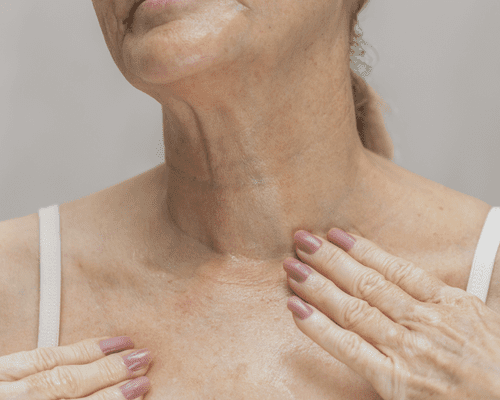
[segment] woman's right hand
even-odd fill
[[[116,338],[106,337],[84,340],[72,345],[56,347],[40,348],[30,351],[24,351],[0,357],[0,400],[59,400],[66,399],[105,400],[126,400],[138,399],[143,400],[143,396],[150,388],[150,383],[148,378],[144,376],[148,370],[151,357],[146,349],[135,351],[133,342],[126,336]],[[128,370],[135,367],[137,371]],[[127,361],[126,356],[132,357]]]

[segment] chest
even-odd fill
[[[115,289],[136,285],[136,281],[124,276],[118,283],[116,274],[100,276],[93,271],[86,275],[78,271],[78,265],[67,259],[63,261],[63,281],[61,303],[60,345],[70,344],[91,337],[129,335],[134,341],[137,349],[147,347],[152,351],[153,361],[147,374],[152,386],[146,400],[193,399],[241,400],[268,399],[343,399],[380,399],[369,383],[330,355],[301,332],[296,326],[286,306],[286,299],[280,304],[270,305],[281,311],[263,321],[242,318],[236,313],[231,314],[226,309],[208,319],[188,312],[190,299],[186,297],[182,303],[183,313],[167,312],[179,307],[179,297],[162,296],[155,302],[144,300],[137,290],[129,290],[125,296]],[[416,256],[412,254],[396,253],[433,273],[448,284],[465,290],[474,253],[461,253],[455,248],[438,256]],[[494,309],[498,301],[497,292],[492,288],[486,304]],[[497,263],[492,280],[500,273]]]
[[[70,344],[90,337],[128,335],[134,340],[137,349],[147,347],[152,351],[153,361],[147,374],[152,386],[146,400],[193,399],[241,400],[268,399],[356,399],[361,400],[380,399],[369,383],[330,355],[301,332],[296,326],[286,306],[286,299],[280,304],[266,304],[283,313],[277,312],[263,321],[241,318],[238,312],[223,310],[206,318],[189,311],[190,298],[162,296],[155,303],[142,297],[137,290],[127,291],[127,296],[119,295],[113,286],[126,287],[129,283],[126,277],[120,282],[101,276],[97,280],[94,272],[86,276],[77,272],[77,267],[68,260],[63,264],[65,269],[62,291],[60,345]],[[436,275],[449,284],[465,290],[473,254],[465,255],[453,251],[437,260],[432,257],[403,256]],[[488,306],[495,307],[498,302],[494,286],[487,301]],[[492,283],[498,274],[500,268],[495,268]],[[440,265],[440,270],[432,269],[432,265]],[[181,312],[167,312],[180,307]]]
[[[281,311],[268,316],[263,321],[241,318],[239,313],[224,309],[208,318],[189,312],[170,313],[166,310],[179,309],[179,298],[160,297],[155,307],[148,301],[130,296],[119,298],[98,284],[84,284],[84,278],[75,272],[62,288],[60,345],[71,344],[83,339],[102,336],[129,335],[134,341],[136,349],[148,347],[154,356],[147,375],[151,382],[151,389],[147,395],[146,400],[193,399],[241,400],[280,399],[356,399],[360,400],[380,399],[369,383],[334,358],[301,332],[296,326],[284,300],[283,304],[267,305]]]
[[[237,337],[225,340],[189,338],[181,341],[177,340],[159,345],[153,352],[155,357],[147,376],[151,380],[152,388],[147,398],[151,400],[170,399],[219,399],[223,400],[243,399],[247,400],[268,399],[362,399],[380,399],[370,384],[325,352],[314,343],[285,332],[288,342],[281,341],[274,344],[265,338],[266,332],[262,332],[252,339]]]

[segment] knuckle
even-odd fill
[[[66,396],[71,398],[76,397],[80,394],[79,391],[81,388],[81,383],[84,379],[80,371],[77,367],[71,366],[59,366],[52,370],[52,382],[51,382],[56,389],[58,394],[63,388],[63,394]]]
[[[336,264],[339,263],[344,263],[347,261],[346,258],[345,253],[344,253],[338,249],[332,246],[328,248],[328,253],[326,256],[326,265],[331,268]]]
[[[427,326],[428,325],[436,327],[441,326],[443,322],[443,317],[442,313],[438,310],[433,308],[434,307],[424,307],[425,311],[421,311],[420,314],[420,320],[424,322]],[[421,309],[421,307],[418,308]]]
[[[405,332],[394,325],[391,325],[387,330],[385,333],[386,339],[386,343],[391,343],[392,346],[398,347],[402,344],[406,343],[407,338]]]
[[[114,362],[116,358],[115,356],[113,359],[105,359],[105,361],[97,364],[99,375],[106,384],[108,385],[114,382],[116,380],[113,378],[123,374],[123,362],[121,367],[117,362]]]
[[[472,307],[478,310],[483,309],[485,304],[476,296],[462,290],[463,289],[452,287],[446,287],[441,290],[439,294],[439,304],[444,304],[451,305],[456,307],[468,309]]]
[[[333,334],[333,326],[329,323],[325,323],[320,326],[317,332],[318,332],[318,338],[321,343],[328,343],[332,341]]]
[[[438,327],[442,325],[443,319],[443,315],[439,309],[435,308],[433,304],[425,303],[420,303],[412,306],[412,310],[407,314],[406,318],[399,322],[402,325],[410,329],[417,331],[421,331],[423,327]]]
[[[86,360],[90,360],[95,359],[95,356],[89,346],[89,341],[83,341],[79,343],[78,344],[78,345],[71,348],[74,352],[75,354],[75,358]]]
[[[42,393],[50,398],[55,397],[59,398],[62,395],[70,397],[77,397],[79,388],[78,383],[80,379],[78,371],[71,368],[71,366],[63,366],[65,367],[58,366],[51,370],[38,373],[30,376],[26,378],[31,391],[38,394]]]
[[[331,324],[324,324],[318,329],[317,338],[320,343],[334,343],[333,350],[334,352],[344,358],[354,359],[360,354],[361,348],[361,341],[359,336],[354,333],[346,331],[339,331]]]
[[[358,245],[356,252],[357,252],[357,256],[361,261],[362,264],[380,264],[384,263],[380,259],[382,256],[380,250],[370,245]]]
[[[341,339],[337,341],[337,349],[338,353],[344,355],[344,357],[347,357],[355,362],[357,358],[361,353],[361,341],[359,337],[355,334],[347,331]]]
[[[332,291],[333,287],[332,283],[328,280],[324,278],[320,277],[319,281],[314,289],[315,295],[316,298],[321,302],[322,302],[326,299],[331,299],[332,297]]]
[[[38,348],[35,352],[27,353],[27,357],[33,359],[29,361],[35,366],[38,371],[43,371],[50,370],[56,366],[59,360],[56,353],[53,348],[47,347],[49,348]]]
[[[410,334],[405,336],[401,349],[403,350],[403,356],[408,360],[416,360],[423,357],[428,357],[436,352],[436,349],[434,345],[427,336],[418,332],[412,331]]]
[[[408,280],[411,274],[414,269],[414,265],[413,263],[398,257],[394,258],[390,257],[383,260],[382,265],[383,271],[387,271],[386,275],[389,280],[395,284],[399,286]]]
[[[359,274],[357,278],[354,281],[354,289],[358,291],[355,295],[362,298],[372,298],[374,294],[378,294],[383,293],[387,290],[387,281],[379,274],[369,272],[371,273],[365,273]]]
[[[348,330],[354,330],[360,323],[368,318],[369,314],[373,312],[372,307],[365,301],[356,299],[347,301],[343,308],[342,306],[341,316],[343,323],[343,327]]]

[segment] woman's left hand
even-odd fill
[[[332,229],[328,235],[328,241],[301,230],[295,233],[296,253],[304,263],[289,257],[283,262],[290,286],[295,293],[312,306],[307,306],[295,295],[288,300],[288,308],[294,312],[294,320],[299,329],[330,354],[370,382],[379,395],[385,400],[500,399],[500,315],[491,310],[479,299],[461,289],[449,286],[434,276],[410,262],[387,253],[370,241],[356,235],[348,235],[339,229]],[[314,254],[308,254],[303,243],[317,249]],[[302,264],[297,271],[292,264]],[[306,318],[300,319],[295,312]]]

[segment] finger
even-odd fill
[[[352,234],[347,234],[338,228],[334,228],[328,233],[327,238],[333,243],[343,249],[346,249],[349,256],[360,264],[375,270],[385,277],[389,281],[398,286],[414,298],[420,301],[437,303],[442,297],[445,291],[452,288],[435,276],[416,266],[411,262],[386,252],[368,239]],[[356,240],[352,246],[344,247],[347,243],[346,239],[349,235]]]
[[[405,327],[395,323],[376,308],[371,306],[364,300],[350,296],[336,286],[333,282],[294,258],[287,258],[284,263],[284,268],[288,275],[288,284],[297,295],[308,303],[313,305],[341,327],[355,333],[374,346],[386,356],[396,356],[394,349],[399,350],[404,344],[409,333]]]
[[[393,361],[364,340],[358,334],[343,329],[330,320],[330,319],[313,306],[307,304],[312,310],[312,314],[305,319],[301,319],[294,313],[304,311],[303,302],[297,296],[293,296],[288,299],[287,306],[289,310],[293,312],[294,321],[300,330],[331,355],[370,382],[377,392],[382,395],[389,392],[391,388],[388,382],[392,382]]]
[[[88,396],[80,400],[130,400],[134,399],[139,400],[143,400],[146,393],[150,390],[151,386],[150,380],[146,376],[142,376],[133,380],[122,382],[114,386],[107,388]]]
[[[320,246],[314,254],[308,254],[297,248],[297,254],[305,263],[330,280],[341,289],[352,296],[366,301],[372,306],[377,308],[395,322],[405,319],[407,315],[413,315],[414,309],[419,305],[417,301],[374,269],[368,268],[358,262],[340,248],[321,238],[304,231],[300,231],[295,234],[296,241],[304,240],[307,235],[311,237],[310,241],[316,241]]]
[[[27,388],[26,398],[37,400],[52,400],[64,398],[80,398],[129,379],[145,375],[152,357],[147,349],[132,351],[128,350],[121,353],[113,354],[89,364],[81,365],[58,366],[51,370],[32,375],[22,379],[20,383]],[[15,385],[19,382],[13,382],[8,385]]]
[[[90,339],[86,339],[71,345],[42,348],[38,348],[30,351],[24,351],[0,357],[0,382],[7,382],[16,381],[31,375],[63,365],[77,365],[90,363],[103,358],[115,351],[121,351],[134,348],[134,344],[130,338],[125,336],[115,338],[105,337]]]

